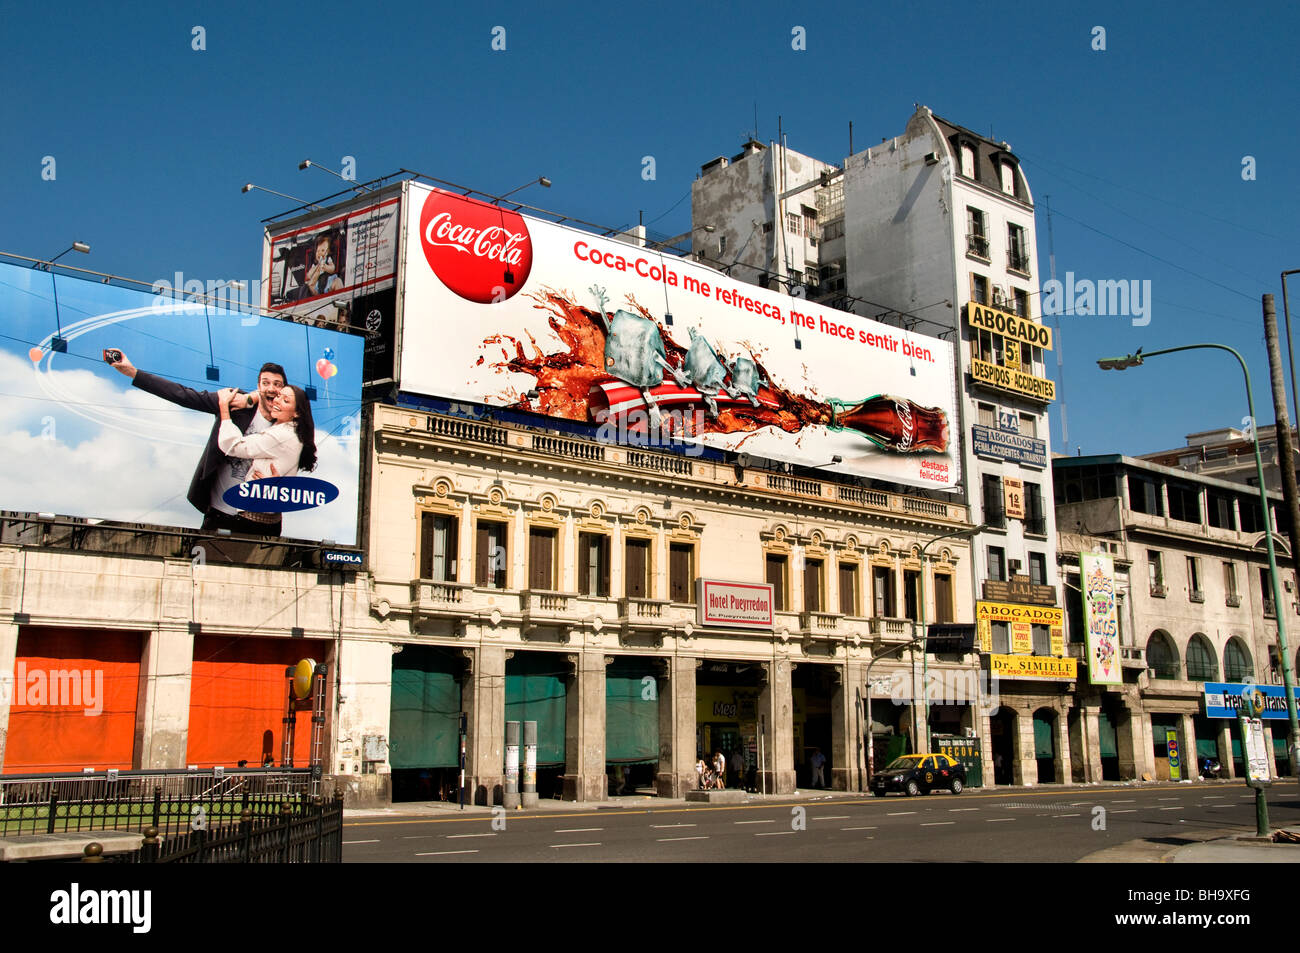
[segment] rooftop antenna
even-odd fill
[[[1068,454],[1068,428],[1063,376],[1063,346],[1060,327],[1060,314],[1055,315],[1056,353],[1058,372],[1057,380],[1060,396],[1058,406],[1060,413],[1063,448]],[[1051,281],[1056,281],[1056,269],[1052,220],[1050,205],[1050,195],[1044,195],[1044,201],[1048,231],[1049,249],[1049,272]]]

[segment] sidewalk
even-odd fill
[[[1191,833],[1181,837],[1140,839],[1090,854],[1080,859],[1080,863],[1300,863],[1300,845],[1255,842],[1253,831],[1244,828]]]

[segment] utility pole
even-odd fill
[[[1275,429],[1284,500],[1288,515],[1288,538],[1294,562],[1300,550],[1297,546],[1297,535],[1300,531],[1300,498],[1298,498],[1293,441],[1284,381],[1273,294],[1263,294],[1262,304],[1276,422]],[[1289,702],[1288,706],[1290,714],[1289,751],[1293,774],[1300,763],[1300,728],[1297,724],[1294,704]],[[1294,697],[1294,680],[1289,648],[1284,637],[1279,636],[1278,648],[1286,691],[1289,699]],[[1280,620],[1286,608],[1279,603],[1275,608]],[[1258,420],[1254,424],[1254,439],[1258,444]]]

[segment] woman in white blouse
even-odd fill
[[[229,418],[231,400],[237,395],[244,400],[255,401],[260,398],[257,393],[241,394],[234,388],[221,389],[218,393],[221,424],[218,433],[218,447],[228,456],[252,460],[251,478],[294,475],[299,472],[312,470],[316,463],[314,424],[309,401],[304,391],[296,386],[286,385],[272,404],[270,417],[273,422],[269,428],[246,436]]]

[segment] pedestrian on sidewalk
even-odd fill
[[[819,748],[815,748],[810,760],[811,770],[811,777],[810,786],[816,789],[821,789],[826,786],[823,771],[826,759]]]

